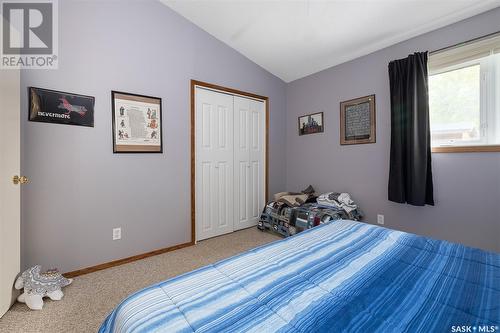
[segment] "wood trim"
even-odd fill
[[[81,269],[69,272],[62,274],[67,278],[71,278],[82,275],[117,266],[143,259],[153,256],[173,251],[194,245],[193,241],[192,242],[185,243],[161,249],[156,250],[141,254],[121,259],[116,260],[109,262]]]
[[[235,89],[222,86],[196,80],[191,80],[191,85],[192,87],[197,86],[205,87],[206,88],[218,90],[232,94],[235,94],[250,97],[256,99],[262,100],[268,102],[269,98],[266,96],[262,96],[257,94],[245,92],[240,90]]]
[[[246,92],[239,90],[205,82],[196,80],[191,80],[191,85],[190,89],[191,93],[191,167],[191,243],[195,244],[196,240],[195,201],[195,90],[196,86],[204,87],[210,89],[218,90],[222,92],[249,97],[255,99],[261,100],[265,102],[265,113],[266,122],[265,127],[266,131],[265,136],[265,147],[266,151],[265,156],[266,159],[265,164],[265,198],[267,203],[269,196],[268,192],[269,186],[269,119],[270,110],[268,97]]]
[[[486,152],[500,152],[500,145],[488,145],[484,146],[456,146],[436,147],[432,147],[431,149],[432,153],[463,153]]]

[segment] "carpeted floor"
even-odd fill
[[[133,292],[147,286],[237,254],[266,243],[279,239],[280,237],[267,232],[261,232],[256,228],[251,228],[199,242],[197,245],[152,257],[120,266],[77,277],[72,284],[64,289],[65,295],[62,301],[52,301],[46,298],[43,310],[39,311],[33,311],[27,308],[25,304],[16,303],[0,320],[0,332],[66,332],[96,332],[107,315],[120,301]]]

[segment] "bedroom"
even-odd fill
[[[54,31],[57,35],[57,68],[15,70],[0,68],[2,116],[8,114],[3,110],[18,110],[14,120],[3,118],[0,123],[1,170],[1,218],[2,302],[10,304],[18,296],[5,298],[18,274],[38,264],[44,269],[56,268],[74,279],[59,302],[45,298],[42,311],[34,311],[18,301],[0,319],[0,332],[42,332],[97,331],[114,308],[131,294],[143,288],[282,238],[279,234],[251,227],[193,244],[197,209],[193,209],[192,171],[193,141],[193,82],[240,96],[264,103],[260,114],[269,116],[260,137],[265,153],[261,160],[265,167],[259,179],[265,194],[258,203],[259,214],[276,193],[302,190],[311,184],[317,193],[348,192],[363,212],[363,226],[379,226],[379,214],[386,230],[400,231],[492,252],[497,264],[500,250],[500,154],[495,143],[470,152],[432,152],[433,205],[417,206],[387,200],[391,158],[391,89],[388,64],[418,52],[430,52],[429,61],[436,55],[495,36],[500,30],[500,1],[407,1],[403,6],[391,1],[334,2],[185,2],[183,1],[46,1],[55,5]],[[118,132],[113,128],[113,91],[151,97],[161,105],[160,153],[116,153]],[[93,127],[66,125],[30,120],[29,87],[93,98]],[[340,103],[375,94],[373,111],[375,143],[341,145]],[[298,117],[322,112],[323,132],[299,136]],[[8,170],[4,153],[9,147],[21,165]],[[361,25],[342,30],[350,15],[358,15]],[[29,182],[21,186],[12,184],[12,175],[27,176]],[[498,287],[498,264],[491,277]],[[6,279],[7,264],[14,268]],[[5,126],[9,121],[18,121],[17,126]],[[498,311],[491,320],[498,326]],[[468,321],[454,325],[475,325]]]

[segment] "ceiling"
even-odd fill
[[[209,33],[286,82],[292,81],[364,55],[449,24],[453,23],[499,6],[500,0],[332,0],[328,1],[302,0],[266,0],[160,0],[166,5]]]

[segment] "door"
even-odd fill
[[[236,203],[234,207],[235,215],[234,229],[237,230],[254,226],[258,223],[260,214],[265,204],[265,107],[264,102],[242,97],[236,96],[234,98],[235,135],[234,139],[235,151],[234,158],[235,172],[234,187]]]
[[[15,299],[13,288],[16,276],[20,269],[20,183],[14,185],[13,176],[19,175],[20,166],[20,70],[0,70],[0,269],[0,317],[4,315]]]
[[[233,231],[233,103],[233,96],[196,87],[195,97],[195,187],[196,241],[228,233]]]

